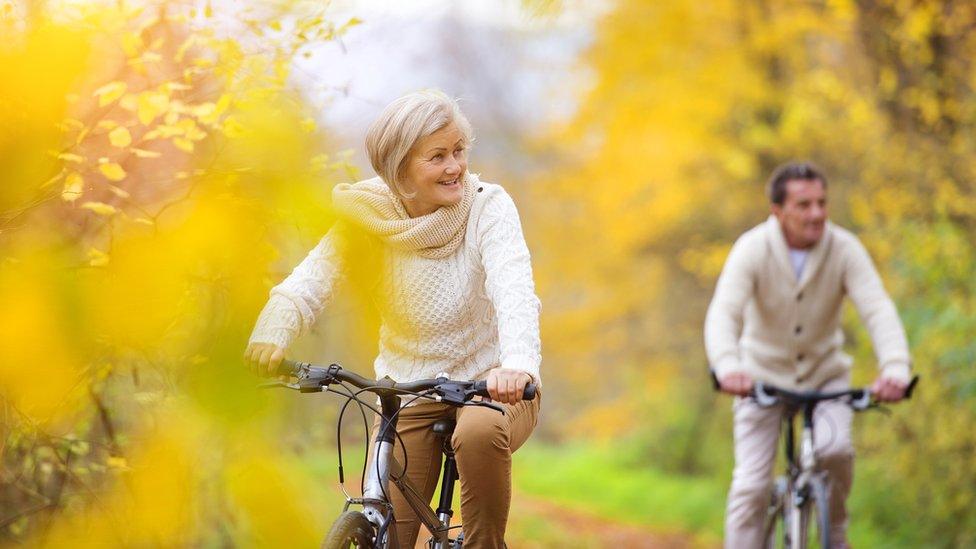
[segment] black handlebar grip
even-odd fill
[[[283,359],[275,371],[274,375],[278,375],[291,376],[295,375],[299,367],[299,363],[288,359]]]
[[[904,399],[910,399],[919,379],[919,375],[914,375],[911,380],[905,391]]]
[[[534,400],[537,392],[537,386],[533,383],[529,383],[524,387],[522,399],[525,400]],[[487,380],[475,381],[472,387],[478,394],[484,396],[490,396],[487,389]]]
[[[721,391],[721,385],[715,372],[715,371],[710,369],[709,371],[712,384],[713,390],[717,391]]]

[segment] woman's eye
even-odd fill
[[[435,161],[440,160],[443,156],[442,154],[438,153],[431,158],[431,160]]]

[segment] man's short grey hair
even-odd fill
[[[405,193],[402,186],[407,157],[417,141],[434,133],[452,123],[456,124],[463,137],[465,147],[469,147],[473,141],[473,134],[470,123],[461,111],[456,101],[438,89],[427,89],[407,94],[390,103],[368,129],[365,141],[366,151],[373,168],[395,194],[402,198],[412,198],[412,194]]]

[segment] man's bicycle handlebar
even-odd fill
[[[866,387],[835,391],[822,392],[814,391],[793,391],[756,381],[749,395],[762,407],[769,407],[781,402],[798,405],[849,397],[848,404],[857,411],[869,409],[873,404],[871,389]],[[919,375],[914,375],[905,390],[904,399],[910,399],[919,379]],[[714,370],[711,374],[714,389],[718,391],[721,387]]]
[[[360,389],[384,396],[406,395],[429,392],[437,396],[437,400],[456,405],[460,405],[469,401],[475,396],[490,397],[487,387],[487,381],[456,381],[443,377],[405,382],[396,382],[388,377],[377,380],[365,378],[336,364],[326,367],[285,359],[281,363],[274,374],[293,377],[298,380],[294,383],[273,383],[269,385],[283,386],[305,392],[321,392],[327,389],[329,385],[339,382],[348,383]],[[533,400],[536,395],[536,385],[531,383],[526,385],[523,391],[523,400]]]

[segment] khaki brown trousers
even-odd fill
[[[750,549],[764,547],[764,524],[772,486],[772,474],[779,445],[784,405],[761,409],[752,398],[736,398],[733,406],[734,423],[735,466],[728,496],[725,529],[725,547],[729,549]],[[837,400],[818,403],[814,413],[814,445],[818,466],[828,471],[830,482],[830,501],[831,547],[847,547],[846,538],[847,520],[846,499],[851,489],[854,453],[851,441],[851,427],[853,412],[845,402]],[[846,376],[826,383],[819,391],[844,390],[850,386]],[[800,432],[797,426],[796,439],[799,448]]]
[[[402,464],[403,458],[400,439],[406,449],[406,475],[427,502],[431,500],[438,483],[443,460],[442,439],[434,434],[431,427],[437,420],[453,418],[456,422],[452,443],[456,456],[460,481],[460,507],[465,549],[495,549],[504,547],[504,535],[508,518],[511,496],[511,456],[528,438],[537,424],[541,394],[537,394],[536,399],[512,405],[496,403],[505,408],[505,415],[489,408],[473,407],[458,408],[440,403],[425,403],[403,408],[398,417],[397,431],[401,438],[395,442],[394,455]],[[421,524],[396,486],[392,481],[389,490],[396,520],[397,536],[401,548],[414,548]],[[379,417],[374,424],[374,440],[379,428]]]

